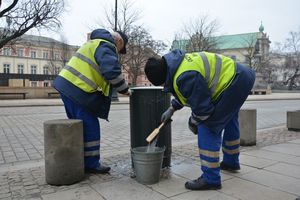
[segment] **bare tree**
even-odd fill
[[[187,23],[183,24],[183,27],[179,34],[178,32],[175,37],[175,40],[184,40],[188,41],[187,45],[185,50],[188,52],[201,51],[216,51],[217,47],[217,42],[218,42],[215,36],[215,35],[218,31],[220,27],[219,23],[216,19],[210,20],[208,16],[206,15],[191,20]]]
[[[134,8],[134,3],[129,0],[121,0],[119,7],[118,5],[117,16],[117,29],[126,33],[130,32],[130,28],[134,25],[136,25],[139,19],[141,19],[141,11],[138,10]],[[105,16],[106,16],[104,21],[100,21],[100,24],[105,27],[110,29],[114,29],[115,25],[115,9],[113,6],[109,8],[104,8]]]
[[[130,39],[129,37],[130,42],[127,49],[127,54],[123,57],[124,70],[128,73],[131,84],[135,86],[137,83],[138,76],[142,75],[144,73],[143,71],[143,67],[149,57],[157,55],[157,53],[166,48],[166,45],[162,42],[153,40],[153,39],[149,33],[146,29],[140,26],[133,26],[132,28],[131,26],[131,31],[129,34]]]
[[[50,53],[48,63],[48,70],[50,73],[50,74],[54,75],[58,74],[60,70],[68,61],[70,57],[71,51],[71,49],[67,43],[67,42],[66,38],[62,35],[61,36],[61,40],[60,42],[53,40],[50,43]]]
[[[0,31],[0,49],[9,42],[12,41],[21,36],[31,29],[38,29],[45,28],[51,30],[55,30],[61,26],[59,16],[63,13],[64,9],[64,0],[12,0],[5,8],[0,10],[0,25],[4,27]]]
[[[258,42],[257,37],[256,35],[252,35],[250,36],[242,39],[243,46],[245,46],[246,47],[239,51],[245,58],[245,63],[250,67],[256,71],[258,71],[258,69],[260,65],[261,57],[257,56],[257,55],[259,51],[259,46]]]
[[[136,85],[138,77],[143,74],[143,66],[149,57],[160,53],[161,51],[165,50],[166,46],[162,41],[156,41],[152,38],[150,34],[142,24],[138,24],[138,22],[141,18],[141,12],[135,9],[133,3],[129,0],[123,0],[120,5],[118,9],[118,15],[117,28],[127,34],[129,38],[129,42],[127,46],[127,55],[120,55],[120,62],[122,65],[124,70],[128,73],[129,79],[128,81],[133,85]],[[114,25],[114,11],[112,7],[109,12],[106,9],[106,23],[103,24],[108,24],[106,27],[113,29]]]
[[[285,66],[288,71],[287,76],[285,83],[288,87],[289,90],[292,90],[295,86],[300,85],[300,27],[298,31],[299,32],[295,32],[291,31],[286,41],[285,46],[289,53],[287,53],[286,58]]]

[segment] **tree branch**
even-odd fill
[[[14,0],[10,6],[9,6],[5,9],[0,12],[0,17],[3,17],[5,13],[9,12],[11,10],[15,7],[19,0]],[[1,0],[0,2],[0,8],[1,6]]]

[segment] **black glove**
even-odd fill
[[[174,111],[175,111],[173,107],[172,106],[170,107],[162,114],[161,118],[161,122],[166,122],[170,120],[173,115]]]
[[[195,121],[191,115],[188,121],[188,126],[191,131],[196,135],[197,135],[198,131],[197,133],[197,128],[198,122],[196,120]]]

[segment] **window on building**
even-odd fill
[[[37,74],[37,66],[35,65],[31,65],[31,74]]]
[[[59,60],[60,58],[60,57],[59,53],[55,53],[54,58],[55,60]]]
[[[24,74],[24,65],[22,64],[18,64],[17,68],[18,74]]]
[[[37,82],[35,81],[31,81],[30,84],[31,87],[37,87]]]
[[[31,51],[31,58],[36,58],[36,51]]]
[[[55,74],[59,74],[60,70],[60,67],[55,67]]]
[[[25,51],[21,48],[18,48],[17,51],[17,56],[22,57],[23,57],[23,51]]]
[[[3,50],[3,55],[8,56],[12,55],[11,54],[11,49],[7,47],[6,46]]]
[[[3,64],[3,73],[8,74],[10,73],[10,64]]]
[[[43,69],[43,74],[48,75],[49,71],[48,66],[44,66]]]
[[[48,59],[49,57],[49,56],[48,52],[43,52],[43,59]]]

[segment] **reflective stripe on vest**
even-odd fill
[[[203,76],[207,83],[212,95],[212,100],[215,101],[220,94],[229,86],[235,75],[235,62],[230,58],[212,53],[204,52],[198,53],[187,53],[184,58],[177,70],[174,76],[173,83],[173,87],[177,96],[183,105],[187,105],[187,100],[181,93],[178,88],[177,82],[177,78],[183,73],[187,71],[197,71]]]
[[[88,93],[90,93],[98,91],[102,93],[106,96],[109,96],[110,85],[104,78],[101,73],[101,66],[99,66],[95,60],[94,55],[97,48],[101,42],[107,42],[115,46],[115,45],[106,40],[100,39],[95,39],[89,41],[82,45],[68,63],[61,71],[59,75],[63,77],[77,87]]]

